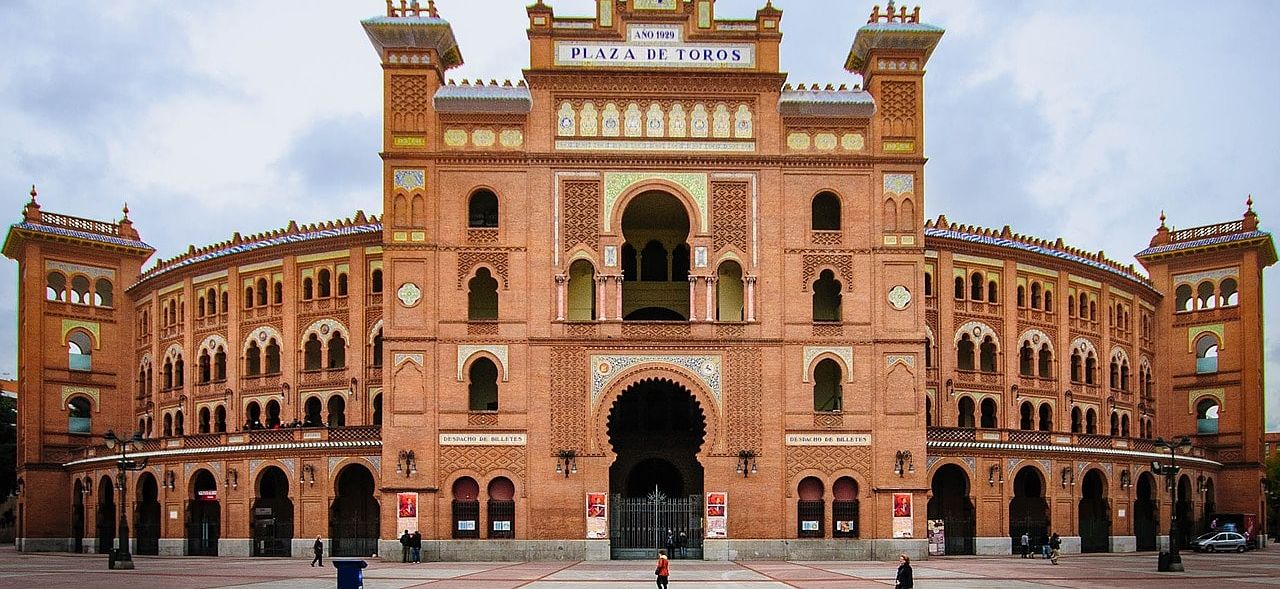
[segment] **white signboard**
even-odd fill
[[[555,46],[555,66],[603,67],[620,67],[746,69],[755,68],[754,45],[726,43],[707,44],[677,43],[624,43],[573,41],[556,41]]]
[[[443,446],[460,445],[499,446],[524,446],[527,442],[527,433],[494,433],[460,432],[458,433],[440,433],[439,438],[439,444]]]
[[[785,442],[786,446],[869,446],[871,442],[871,435],[858,433],[852,434],[820,433],[795,433],[786,435]]]

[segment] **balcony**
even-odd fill
[[[1006,429],[944,427],[928,427],[926,439],[930,442],[994,442],[1014,444],[1034,444],[1095,449],[1116,449],[1149,452],[1155,452],[1154,440],[1092,434],[1081,434],[1053,431]],[[1207,454],[1204,448],[1193,448],[1192,455],[1203,457]]]

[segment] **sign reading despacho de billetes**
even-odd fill
[[[443,446],[454,445],[505,446],[524,446],[527,442],[527,433],[490,433],[461,432],[457,433],[439,433],[439,444]]]
[[[797,433],[793,434],[786,434],[785,441],[786,446],[869,446],[871,442],[871,434],[860,433],[854,434],[810,433]]]

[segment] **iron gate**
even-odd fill
[[[949,556],[954,555],[975,555],[975,520],[971,512],[963,515],[953,515],[949,514],[941,518],[933,518],[944,520],[944,554]]]
[[[220,523],[216,521],[192,521],[187,524],[187,556],[218,556],[218,543],[220,531]]]
[[[253,556],[286,557],[291,556],[293,533],[293,523],[291,519],[279,518],[266,514],[259,515],[255,514],[253,525]]]
[[[332,522],[330,526],[330,544],[331,556],[338,557],[367,557],[378,553],[378,539],[377,520],[370,521],[354,521]],[[399,558],[398,551],[393,557]]]
[[[645,497],[625,497],[613,495],[611,504],[610,525],[611,557],[615,559],[646,559],[656,557],[657,550],[666,548],[669,533],[677,546],[673,558],[702,559],[703,520],[702,515],[703,501],[701,495],[692,495],[685,497],[668,497],[656,491]],[[682,549],[679,545],[682,531],[686,540]]]

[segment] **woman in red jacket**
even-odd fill
[[[657,586],[660,589],[667,589],[668,585],[669,571],[669,560],[665,550],[659,550],[658,555],[658,559],[655,571]]]

